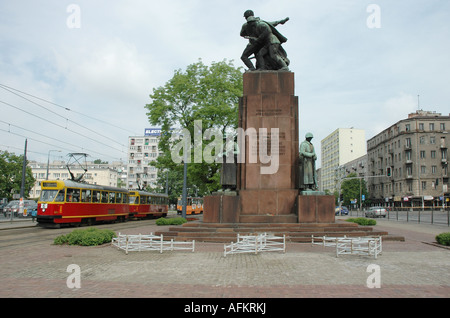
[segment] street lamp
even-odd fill
[[[49,150],[48,153],[47,169],[46,174],[46,180],[48,180],[49,172],[49,162],[50,154],[52,151],[57,152],[62,152],[59,150]]]

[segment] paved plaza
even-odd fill
[[[132,252],[128,254],[108,244],[99,247],[55,246],[51,238],[24,245],[11,244],[2,248],[0,256],[0,297],[7,298],[29,297],[50,298],[57,297],[68,298],[129,297],[138,298],[271,298],[351,298],[368,297],[395,298],[428,297],[448,298],[450,294],[450,249],[433,245],[435,235],[450,230],[447,226],[406,223],[397,221],[377,220],[376,229],[387,230],[389,234],[404,236],[406,241],[384,241],[382,254],[376,259],[372,257],[348,255],[336,257],[335,248],[318,246],[305,243],[287,243],[286,252],[271,252],[252,254],[223,255],[224,244],[195,242],[195,252],[183,251],[166,251],[162,253],[155,251]],[[79,278],[80,288],[68,288],[67,280],[72,273],[67,267],[74,263],[81,271]],[[122,230],[123,234],[147,234],[162,229],[154,225]],[[0,224],[0,228],[15,226],[27,226],[31,222],[11,223]],[[371,285],[375,273],[380,287]],[[375,264],[378,272],[371,270]]]

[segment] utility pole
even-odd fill
[[[23,158],[22,176],[21,183],[20,196],[23,200],[24,195],[25,183],[25,179],[27,160],[26,153],[27,155],[27,138],[25,141],[24,155]]]

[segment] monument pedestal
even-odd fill
[[[298,223],[330,223],[335,222],[335,214],[334,210],[335,202],[335,197],[331,195],[298,195]]]
[[[237,195],[232,198],[224,193],[204,198],[204,222],[233,223],[251,222],[262,223],[287,223],[310,222],[330,222],[331,217],[324,217],[324,213],[332,214],[332,222],[334,222],[334,203],[330,206],[328,196],[318,196],[314,198],[314,204],[307,199],[303,200],[299,195],[298,185],[299,143],[298,98],[294,94],[294,73],[285,71],[256,71],[243,74],[243,96],[240,100],[239,107],[239,124],[238,137],[240,157],[237,163],[236,185]],[[321,208],[326,208],[327,212],[318,212]]]

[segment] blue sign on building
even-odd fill
[[[145,129],[144,135],[147,136],[160,136],[161,134],[161,130],[162,132],[161,128],[145,128]]]

